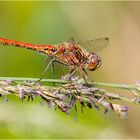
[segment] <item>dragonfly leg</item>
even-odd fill
[[[35,83],[36,83],[42,80],[45,74],[51,63],[52,63],[56,60],[53,59],[51,60],[50,61],[43,72],[41,76]]]
[[[55,69],[54,64],[55,60],[52,62],[52,66],[53,78],[55,78]],[[45,60],[47,62],[52,60],[52,57],[51,60],[48,56]]]
[[[82,69],[80,69],[80,74],[86,83],[87,85],[88,83],[86,79],[85,74],[85,72],[84,74]]]
[[[72,68],[69,74],[70,74],[69,77],[68,81],[69,79],[70,81],[72,77],[77,70],[77,68],[73,67],[75,68]]]
[[[64,79],[70,81],[73,75],[74,75],[78,68],[77,67],[73,67],[68,74],[64,75]]]
[[[53,77],[54,79],[55,77],[55,71],[54,62],[53,60],[52,65]]]
[[[86,84],[88,85],[88,83],[87,79],[88,77],[91,82],[93,81],[91,77],[83,67],[80,67],[79,71],[80,69],[80,73]]]
[[[89,79],[92,83],[94,81],[91,76],[85,69],[86,68],[82,68],[82,69],[85,74]]]

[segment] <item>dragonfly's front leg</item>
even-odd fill
[[[88,85],[87,77],[92,83],[93,81],[91,77],[85,69],[81,66],[79,69],[81,75],[87,85]]]
[[[94,81],[91,76],[85,69],[86,68],[82,68],[82,70],[87,77],[88,77],[91,82],[93,82]]]

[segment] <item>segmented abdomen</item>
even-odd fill
[[[31,49],[35,50],[38,46],[39,45],[36,45],[28,43],[21,42],[13,40],[6,39],[4,38],[0,38],[0,44],[5,45],[11,46],[20,47]]]

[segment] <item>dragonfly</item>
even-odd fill
[[[71,38],[64,42],[57,45],[52,45],[48,44],[42,45],[32,44],[4,38],[0,38],[0,44],[8,46],[12,46],[17,47],[29,49],[42,53],[46,55],[50,58],[51,58],[40,79],[41,80],[45,74],[51,63],[56,62],[62,63],[63,64],[67,66],[69,66],[70,70],[70,77],[69,75],[70,79],[78,69],[79,69],[82,76],[85,80],[85,75],[89,77],[91,79],[87,71],[93,71],[100,67],[101,65],[101,57],[98,56],[95,52],[100,50],[104,48],[108,45],[109,41],[109,39],[108,37],[104,37],[96,39],[85,41],[75,41],[74,38],[71,37]],[[86,49],[83,48],[85,47]],[[92,50],[90,51],[87,50]]]

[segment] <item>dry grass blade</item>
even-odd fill
[[[55,80],[56,84],[55,86],[46,86],[45,83],[39,83],[35,84],[35,80],[24,80],[20,79],[20,80],[16,79],[16,81],[13,77],[13,80],[7,79],[9,80],[0,80],[0,94],[3,95],[8,96],[6,95],[12,94],[18,96],[23,102],[26,98],[29,101],[34,99],[34,98],[39,96],[40,97],[47,103],[48,107],[55,109],[57,108],[66,113],[67,114],[70,112],[71,108],[75,107],[76,103],[82,104],[81,105],[81,111],[83,111],[83,108],[86,107],[99,109],[100,108],[104,108],[105,113],[109,111],[112,111],[116,113],[122,118],[124,119],[128,117],[128,107],[118,104],[112,102],[115,100],[121,100],[124,102],[128,101],[126,102],[138,103],[139,95],[139,85],[133,85],[135,86],[126,85],[119,88],[122,89],[130,90],[131,91],[135,89],[135,95],[133,91],[132,94],[134,94],[134,98],[133,99],[129,99],[125,97],[118,94],[113,93],[100,88],[95,87],[103,84],[103,83],[97,83],[91,84],[93,83],[86,84],[83,80],[73,76],[72,81],[66,81],[59,79],[60,80]],[[112,84],[112,88],[113,86],[117,88],[122,85],[117,86],[119,85]],[[104,83],[104,87],[105,85],[110,86],[108,85],[110,84]],[[48,82],[51,82],[51,78],[50,80],[49,78]],[[52,82],[54,82],[53,78]]]

